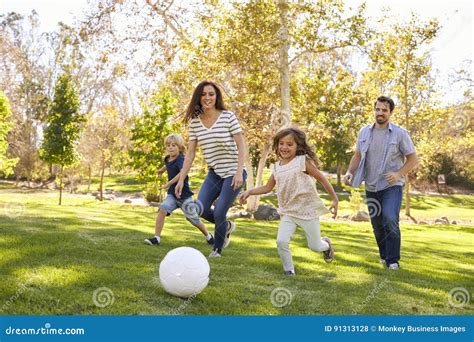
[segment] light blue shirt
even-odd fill
[[[399,126],[389,123],[388,126],[388,136],[383,146],[379,146],[383,151],[383,156],[382,160],[374,160],[375,165],[370,165],[379,169],[380,176],[376,184],[375,191],[380,191],[392,186],[405,184],[403,176],[395,183],[389,184],[383,175],[389,172],[395,172],[401,169],[405,162],[405,156],[409,155],[416,152],[414,145],[407,131]],[[367,153],[372,140],[375,124],[371,124],[363,127],[359,132],[357,140],[356,150],[360,151],[361,155],[361,160],[354,174],[352,185],[354,187],[359,187],[362,182],[366,180],[366,169]]]

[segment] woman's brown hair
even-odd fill
[[[219,110],[226,110],[223,100],[221,91],[218,86],[214,82],[205,80],[200,83],[195,89],[192,96],[191,100],[186,110],[184,118],[184,122],[187,123],[193,119],[200,116],[203,111],[200,101],[205,86],[210,85],[215,89],[216,95],[216,102],[215,107]]]

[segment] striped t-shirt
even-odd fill
[[[238,121],[234,113],[229,111],[223,111],[211,128],[205,127],[199,117],[191,119],[189,129],[189,140],[193,141],[197,140],[202,149],[204,157],[209,168],[212,168],[217,175],[223,178],[234,176],[236,172],[238,164],[238,150],[233,135],[241,132],[242,130]]]

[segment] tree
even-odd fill
[[[10,107],[9,102],[5,95],[0,90],[0,173],[1,173],[7,176],[12,173],[14,167],[18,160],[17,158],[9,158],[7,154],[8,146],[7,136],[12,128],[12,123],[8,121],[11,115]]]
[[[289,125],[291,121],[290,102],[290,72],[289,57],[288,57],[290,45],[290,40],[288,24],[288,16],[289,5],[287,0],[278,0],[279,20],[280,27],[279,30],[279,41],[280,41],[278,66],[280,77],[280,100],[281,104],[280,111],[281,126],[284,127]]]
[[[143,115],[134,117],[133,127],[131,130],[131,138],[132,146],[129,152],[131,160],[131,167],[139,172],[138,178],[148,183],[146,188],[155,187],[162,184],[162,178],[158,176],[157,171],[164,165],[163,161],[166,153],[166,147],[164,143],[165,137],[170,134],[176,132],[176,125],[170,121],[176,112],[176,105],[177,101],[168,88],[162,86],[153,96],[149,102],[143,104]]]
[[[82,156],[87,162],[89,169],[89,178],[92,172],[92,167],[98,166],[100,177],[99,192],[100,190],[100,200],[103,200],[103,182],[105,169],[111,167],[115,157],[124,149],[128,147],[128,124],[120,117],[118,112],[113,107],[105,107],[102,112],[95,115],[90,115],[79,146]]]
[[[80,137],[81,127],[84,120],[83,116],[79,112],[79,103],[77,94],[72,82],[72,78],[69,72],[65,71],[59,78],[55,86],[53,104],[48,114],[46,127],[44,131],[44,137],[42,146],[40,150],[40,157],[45,161],[51,164],[59,165],[59,188],[60,192],[59,201],[60,206],[62,202],[63,179],[64,168],[75,164],[78,160],[78,155],[76,151],[76,145]]]
[[[307,57],[326,53],[331,50],[364,44],[365,22],[360,12],[353,16],[343,17],[341,2],[321,1],[316,5],[311,2],[282,2],[256,1],[241,3],[236,2],[229,6],[223,6],[216,2],[207,3],[210,14],[198,16],[192,31],[204,32],[190,44],[186,42],[182,44],[182,48],[186,53],[182,54],[182,66],[170,73],[168,79],[180,89],[189,89],[188,83],[192,84],[211,75],[224,89],[232,108],[238,115],[244,128],[249,153],[246,163],[248,173],[247,188],[261,185],[264,171],[271,151],[272,137],[279,128],[290,124],[290,90],[291,78],[298,72],[299,62]],[[254,196],[248,202],[248,211],[255,211],[258,205],[259,196]],[[276,103],[282,103],[279,109]]]
[[[362,108],[365,98],[359,89],[356,77],[347,64],[348,54],[334,51],[316,59],[314,65],[303,65],[295,76],[293,84],[293,105],[295,109],[293,113],[294,121],[306,129],[311,142],[316,146],[318,156],[323,163],[324,168],[336,169],[338,185],[341,186],[341,174],[345,166],[350,162],[351,152],[359,127],[365,122],[366,118],[362,113]]]
[[[432,98],[434,92],[433,85],[433,79],[431,75],[431,62],[429,52],[423,52],[423,48],[436,37],[440,29],[438,21],[434,19],[424,23],[413,12],[409,21],[405,23],[394,23],[388,32],[381,32],[370,52],[372,72],[366,73],[382,92],[390,93],[400,103],[401,111],[404,116],[404,128],[410,132],[416,142],[418,133],[422,135],[425,130],[426,116],[417,118],[415,115],[419,109],[426,109],[420,112],[426,113],[427,108],[434,106]],[[410,218],[410,178],[406,176],[405,193],[405,214]]]
[[[41,168],[41,164],[38,158],[39,132],[43,124],[48,110],[50,95],[50,80],[49,69],[46,62],[48,58],[46,41],[39,30],[40,25],[38,14],[33,10],[30,15],[24,17],[16,13],[10,13],[0,16],[0,75],[0,86],[10,101],[13,127],[8,137],[9,145],[9,153],[19,159],[14,171],[17,181],[21,177],[26,177],[29,182]]]

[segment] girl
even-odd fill
[[[208,257],[220,257],[223,249],[230,243],[230,234],[235,230],[236,226],[234,222],[227,221],[226,216],[228,211],[238,194],[246,177],[246,172],[244,168],[245,146],[241,128],[236,116],[225,108],[220,90],[215,83],[208,81],[203,81],[196,87],[189,105],[186,111],[184,120],[189,126],[189,144],[184,163],[175,192],[177,198],[181,197],[184,190],[184,181],[190,169],[194,159],[197,145],[201,146],[208,168],[208,173],[199,192],[197,201],[202,207],[201,217],[215,224],[215,240],[212,252]],[[217,200],[213,210],[210,206]]]
[[[165,217],[171,214],[175,209],[180,208],[185,215],[187,220],[200,230],[210,245],[214,243],[213,236],[209,233],[204,225],[199,219],[197,206],[193,199],[193,192],[189,189],[188,176],[184,179],[182,195],[179,199],[175,197],[175,184],[178,180],[180,172],[183,166],[184,158],[183,154],[185,147],[182,137],[176,134],[171,134],[165,138],[166,151],[165,166],[158,171],[159,175],[166,169],[168,177],[168,182],[161,188],[168,188],[166,199],[160,204],[155,226],[155,237],[144,239],[144,242],[150,245],[159,245],[162,230],[164,225]]]
[[[278,251],[282,262],[285,275],[295,275],[291,252],[289,246],[291,238],[295,231],[297,225],[304,229],[309,248],[314,251],[323,252],[324,261],[329,262],[333,261],[334,253],[330,239],[326,237],[320,238],[320,229],[319,216],[330,212],[325,207],[317,192],[313,178],[321,182],[325,189],[330,195],[332,199],[331,207],[334,219],[337,215],[338,201],[337,196],[332,186],[317,167],[317,157],[307,142],[305,133],[295,128],[286,128],[277,133],[273,140],[273,149],[280,160],[271,166],[272,174],[266,185],[246,191],[240,195],[240,203],[244,202],[250,195],[258,195],[268,193],[277,185],[277,195],[279,206],[278,211],[281,217],[277,240]]]

